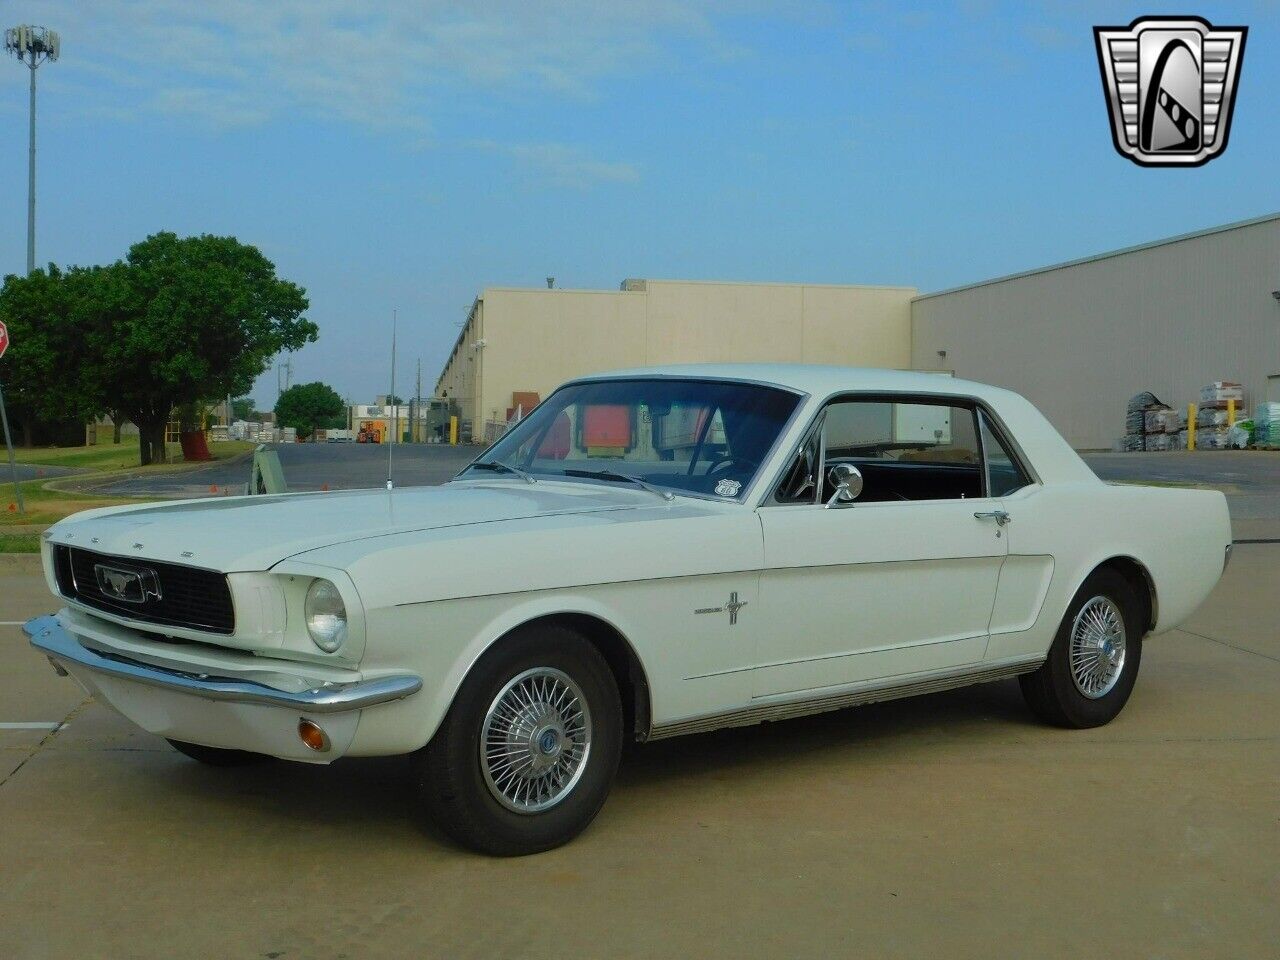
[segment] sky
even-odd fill
[[[392,310],[399,316],[398,393],[409,394],[418,358],[428,393],[475,296],[487,285],[616,288],[625,277],[905,285],[931,291],[1280,210],[1280,3],[1177,3],[1174,10],[1119,2],[837,2],[833,0],[488,0],[459,4],[424,0],[112,0],[10,3],[3,5],[10,22],[47,25],[62,35],[62,57],[39,69],[37,260],[62,264],[110,263],[155,230],[232,235],[259,248],[308,293],[320,340],[293,355],[293,382],[323,380],[357,403],[387,391]],[[1091,28],[1171,11],[1250,28],[1229,144],[1225,154],[1198,169],[1142,169],[1114,152]],[[21,272],[25,262],[27,72],[13,60],[0,76],[0,116],[12,133],[1,152],[0,273]],[[253,394],[265,409],[275,403],[277,372],[261,377]]]

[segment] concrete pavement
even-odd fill
[[[1036,957],[1271,958],[1280,937],[1280,545],[1241,545],[1222,584],[1184,629],[1148,641],[1136,691],[1121,717],[1099,730],[1068,732],[1037,725],[1025,711],[1013,681],[805,719],[645,745],[626,760],[605,811],[587,833],[566,848],[521,860],[489,860],[461,852],[418,830],[408,798],[412,759],[342,761],[327,769],[278,763],[235,771],[200,767],[93,702],[31,651],[16,626],[0,626],[0,722],[66,722],[58,731],[0,729],[0,956],[17,960],[95,956],[255,958],[502,957]],[[19,620],[52,607],[35,572],[12,564],[0,571],[0,620]]]

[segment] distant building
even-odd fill
[[[670,363],[735,360],[783,360],[905,368],[910,362],[909,323],[913,288],[629,280],[618,291],[557,289],[486,288],[475,301],[453,351],[437,381],[435,395],[457,401],[465,436],[482,442],[499,435],[509,419],[528,409],[566,379],[602,370]]]
[[[567,379],[603,370],[685,362],[770,360],[939,371],[1012,388],[1035,402],[1071,443],[1080,448],[1111,448],[1123,433],[1126,401],[1144,390],[1176,408],[1198,399],[1201,386],[1220,379],[1243,384],[1247,394],[1244,414],[1261,401],[1280,401],[1280,213],[922,296],[909,287],[626,280],[618,291],[488,287],[477,297],[437,382],[436,395],[457,401],[465,438],[492,440],[515,418]]]

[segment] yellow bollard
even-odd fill
[[[1196,425],[1197,405],[1193,403],[1188,404],[1188,430],[1187,449],[1193,451],[1196,447]]]
[[[1234,427],[1236,418],[1235,401],[1234,398],[1229,398],[1227,402],[1228,427]]]
[[[458,439],[458,416],[451,416],[449,426],[449,439],[450,445],[457,445]]]

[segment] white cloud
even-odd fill
[[[105,108],[182,113],[216,124],[257,122],[291,112],[382,127],[427,128],[433,102],[469,90],[540,93],[576,97],[594,97],[602,80],[670,68],[678,62],[671,45],[700,50],[707,59],[729,58],[742,52],[720,35],[715,19],[756,8],[759,0],[655,0],[646,3],[617,0],[479,0],[467,4],[437,0],[171,0],[44,0],[20,5],[9,15],[47,24],[63,32],[65,64],[105,82],[94,98]]]
[[[577,145],[553,142],[529,143],[503,143],[491,140],[473,140],[462,143],[464,147],[497,153],[508,157],[557,185],[582,189],[605,183],[630,183],[640,180],[640,170],[633,164],[621,161],[603,161],[595,158]]]

